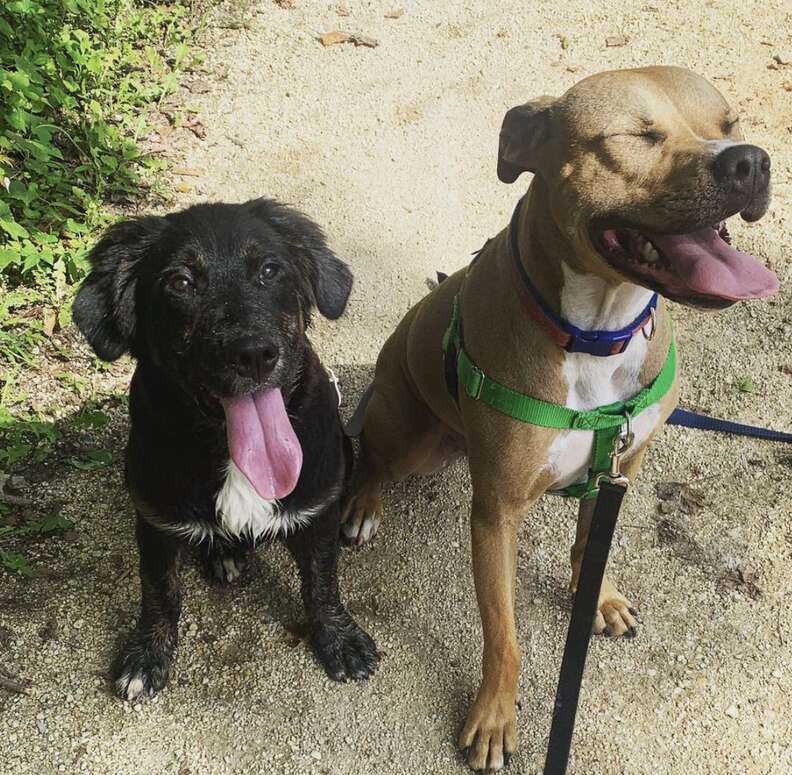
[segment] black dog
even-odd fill
[[[176,643],[180,608],[179,555],[186,542],[202,542],[210,565],[223,581],[238,575],[237,560],[263,538],[282,538],[298,564],[312,647],[331,679],[365,678],[375,670],[378,658],[373,641],[353,620],[340,602],[336,574],[340,512],[338,500],[350,467],[351,450],[339,424],[336,391],[305,336],[313,306],[331,320],[341,316],[352,286],[351,271],[327,248],[322,230],[302,214],[268,199],[260,199],[241,204],[203,204],[163,217],[145,217],[111,227],[91,253],[92,270],[74,302],[74,321],[101,359],[114,360],[127,351],[138,360],[130,391],[131,424],[127,456],[127,481],[136,509],[142,595],[142,614],[117,663],[114,677],[117,693],[126,698],[155,694],[166,682]]]

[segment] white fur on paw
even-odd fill
[[[225,572],[226,581],[230,583],[236,580],[241,575],[241,571],[234,558],[232,557],[224,557],[222,562]]]
[[[358,543],[365,543],[374,538],[378,531],[380,523],[380,519],[373,515],[366,515],[361,526],[357,537]]]
[[[145,690],[145,684],[139,674],[132,675],[128,674],[124,674],[115,682],[120,694],[124,695],[126,699],[131,701],[137,698],[143,694]]]

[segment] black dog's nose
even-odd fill
[[[262,381],[271,373],[278,360],[279,350],[276,344],[270,341],[255,337],[245,337],[232,342],[228,347],[228,356],[235,369],[240,376]]]
[[[718,182],[727,185],[733,191],[749,194],[757,193],[766,189],[769,185],[771,161],[769,155],[761,148],[747,144],[740,144],[728,147],[716,156],[714,162],[714,173]]]

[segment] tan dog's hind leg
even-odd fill
[[[361,441],[361,453],[348,497],[344,506],[342,531],[348,541],[360,545],[370,540],[376,535],[382,517],[381,492],[383,484],[388,481],[398,481],[421,469],[442,434],[442,428],[426,407],[415,399],[403,379],[399,381],[391,379],[387,384],[387,395],[376,384],[366,411]]]
[[[520,653],[516,638],[514,612],[514,592],[516,573],[516,552],[519,518],[495,504],[476,497],[474,489],[471,523],[474,579],[484,635],[482,683],[459,738],[459,746],[467,752],[468,763],[475,770],[500,770],[517,747],[516,714],[515,708],[520,664]]]
[[[593,633],[615,637],[634,637],[637,633],[637,612],[634,606],[605,575],[603,579],[598,600],[598,610],[593,625]],[[571,550],[572,575],[569,588],[572,593],[576,592],[584,552],[596,499],[591,498],[580,502],[575,542]],[[640,466],[645,451],[641,450],[623,466],[623,470],[632,482]]]

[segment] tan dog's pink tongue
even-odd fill
[[[288,418],[280,389],[270,389],[222,401],[226,418],[228,447],[231,458],[236,466],[241,470],[261,497],[267,500],[281,499],[294,490],[301,470],[303,456],[300,444]]]
[[[670,259],[674,270],[690,291],[734,301],[765,297],[775,293],[779,286],[777,277],[754,257],[736,250],[721,238],[714,228],[706,228],[691,233],[678,235],[648,235],[655,246]]]

